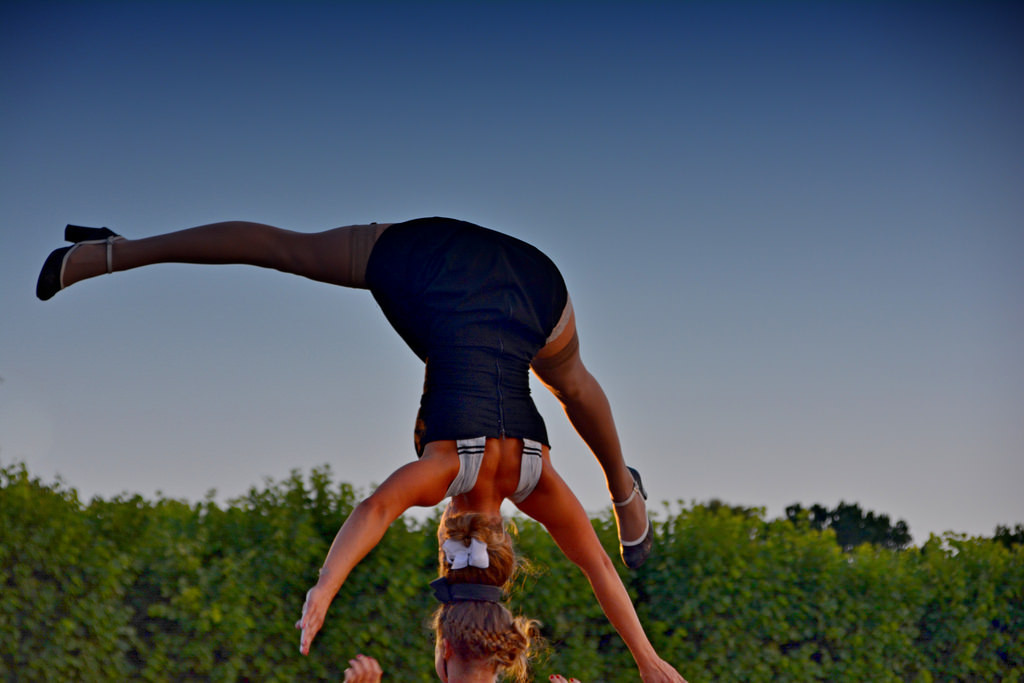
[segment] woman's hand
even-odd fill
[[[374,658],[365,656],[360,654],[354,659],[349,661],[349,666],[345,671],[344,683],[377,683],[381,680],[382,674],[382,670],[379,664]]]
[[[319,584],[308,591],[300,620],[296,622],[295,627],[301,630],[300,643],[300,652],[304,655],[308,655],[312,641],[321,629],[325,619],[326,612],[333,598]]]
[[[560,675],[553,675],[548,678],[551,683],[580,683],[579,679],[573,678],[567,679]]]

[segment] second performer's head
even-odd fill
[[[502,589],[510,584],[518,564],[511,539],[501,519],[474,513],[445,514],[438,529],[440,575],[444,580],[441,592],[448,591],[434,615],[433,623],[436,637],[435,664],[442,681],[447,681],[450,666],[458,667],[460,671],[488,672],[496,677],[500,672],[518,681],[528,681],[528,668],[531,645],[540,636],[537,622],[521,616],[516,617],[500,602],[502,591],[488,588]],[[480,599],[471,599],[472,591],[478,591]]]

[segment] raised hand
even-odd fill
[[[349,660],[349,666],[345,671],[344,683],[377,683],[381,680],[382,674],[382,670],[379,664],[374,658],[365,656],[360,654],[355,659]]]

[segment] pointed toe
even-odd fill
[[[653,528],[651,521],[646,512],[647,493],[643,485],[639,472],[631,466],[627,468],[634,481],[633,490],[626,500],[619,502],[613,500],[613,505],[618,508],[627,506],[639,495],[645,507],[646,528],[643,534],[635,541],[625,541],[620,536],[619,540],[621,557],[625,565],[631,569],[636,569],[643,565],[651,554],[653,547]]]
[[[633,545],[629,545],[622,543],[620,546],[622,559],[627,568],[632,569],[636,569],[642,566],[647,560],[651,554],[653,547],[653,528],[649,521],[647,531],[641,540]]]
[[[62,275],[65,260],[72,247],[62,247],[53,251],[44,262],[37,281],[36,292],[37,298],[44,301],[50,299],[63,288],[62,281]]]

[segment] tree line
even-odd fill
[[[425,624],[435,604],[426,584],[437,571],[436,512],[423,521],[401,518],[344,585],[310,657],[299,656],[294,621],[336,529],[364,494],[322,469],[269,482],[226,504],[128,496],[80,501],[73,487],[39,480],[17,464],[0,469],[0,680],[11,681],[254,681],[339,680],[349,657],[360,652],[377,656],[398,681],[434,681],[432,637]],[[655,511],[657,552],[641,570],[621,573],[656,648],[692,681],[1016,681],[1024,678],[1024,550],[1018,541],[947,534],[913,548],[906,525],[844,503],[837,508],[791,506],[784,518],[767,520],[762,510],[710,503],[671,503]],[[512,609],[540,620],[547,648],[535,666],[538,679],[559,670],[589,683],[635,680],[634,662],[604,617],[581,573],[563,557],[544,530],[528,519],[514,518],[517,547],[528,562],[509,600]],[[591,521],[610,553],[616,548],[614,519],[609,508]]]

